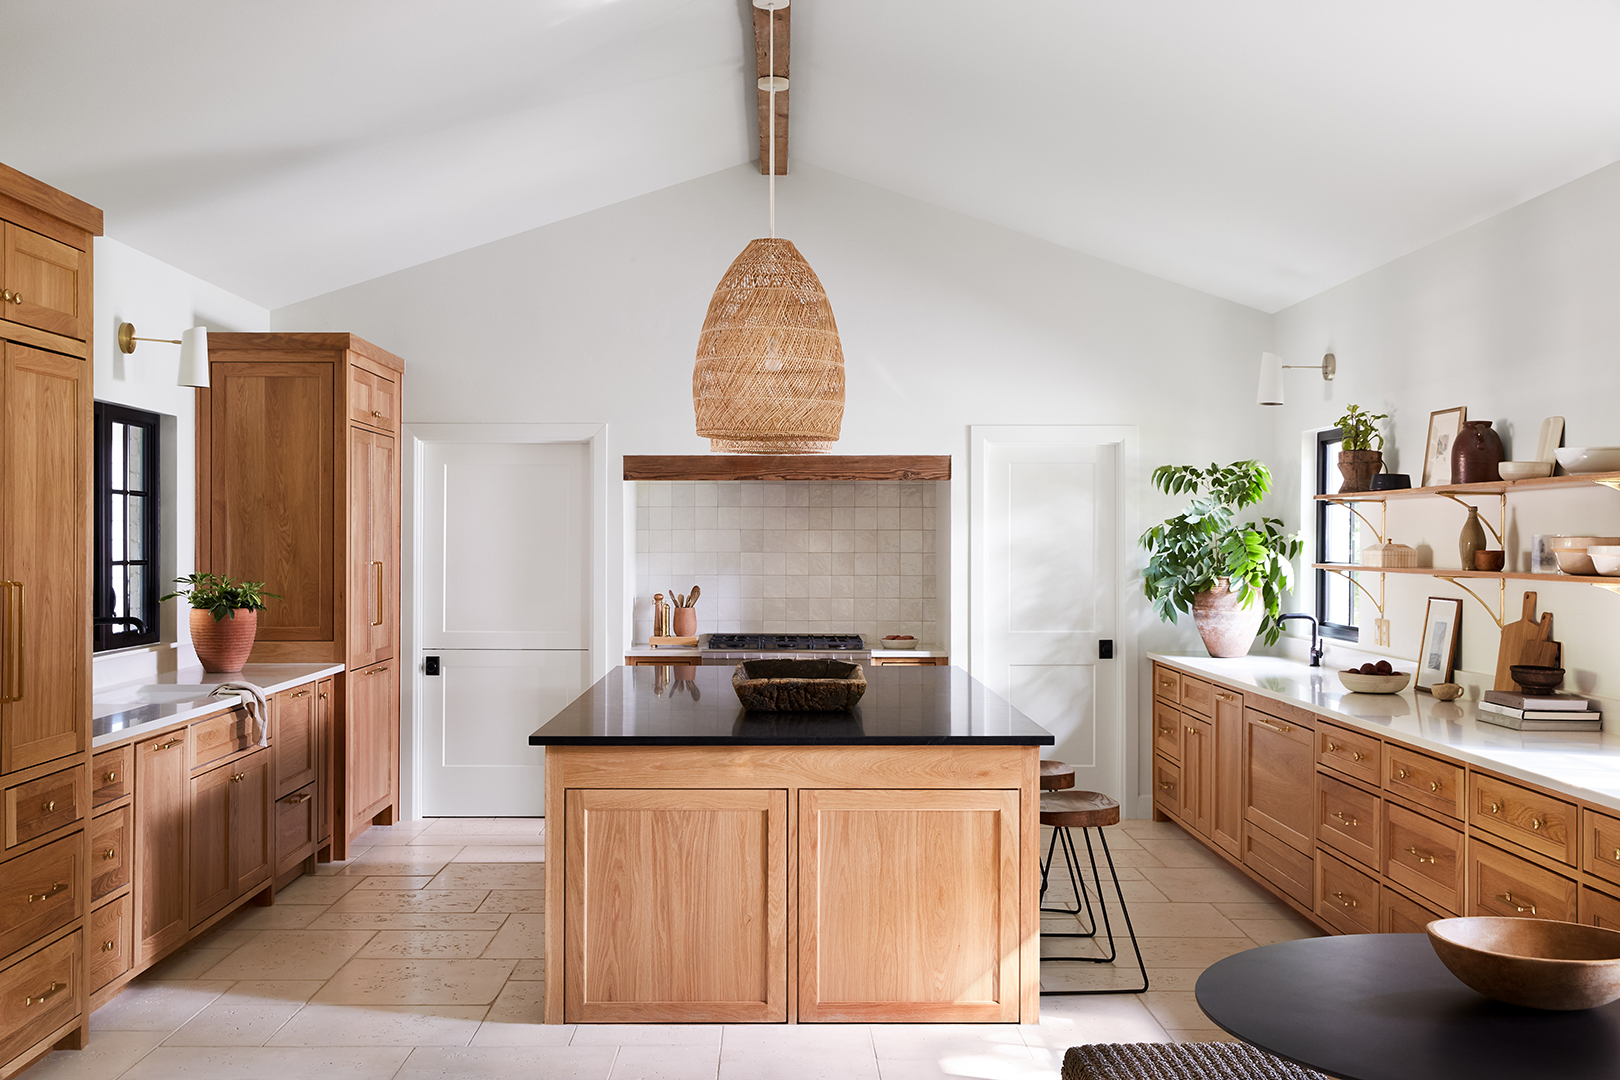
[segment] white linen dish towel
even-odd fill
[[[235,695],[241,698],[250,718],[255,723],[257,744],[262,747],[268,746],[268,705],[266,693],[263,688],[255,684],[243,681],[235,681],[218,684],[209,696]]]

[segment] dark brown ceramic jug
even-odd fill
[[[1451,484],[1495,482],[1501,479],[1498,468],[1505,456],[1502,442],[1488,420],[1466,420],[1453,445],[1451,463]]]

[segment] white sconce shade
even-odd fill
[[[178,385],[199,388],[210,387],[207,329],[198,325],[182,332],[179,368]]]
[[[1265,352],[1261,356],[1258,386],[1257,404],[1265,406],[1279,406],[1284,404],[1282,364],[1282,358],[1275,353]]]

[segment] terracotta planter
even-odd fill
[[[190,612],[190,631],[192,643],[205,670],[212,673],[233,673],[241,670],[247,660],[255,641],[257,612],[249,609],[235,609],[234,616],[216,621],[211,610],[192,608]]]
[[[1382,470],[1383,464],[1381,451],[1369,450],[1349,450],[1338,453],[1338,467],[1342,477],[1340,492],[1364,492],[1370,490],[1372,478]]]
[[[1216,588],[1195,594],[1193,612],[1197,628],[1211,657],[1242,657],[1249,653],[1264,615],[1264,608],[1260,595],[1254,595],[1248,607],[1239,607],[1238,594],[1230,591],[1228,578],[1217,579]]]

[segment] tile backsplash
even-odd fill
[[[702,587],[696,608],[698,632],[815,633],[861,633],[870,644],[889,634],[914,634],[925,644],[940,645],[938,486],[935,482],[779,482],[647,481],[637,482],[635,641],[645,643],[652,630],[652,594]]]

